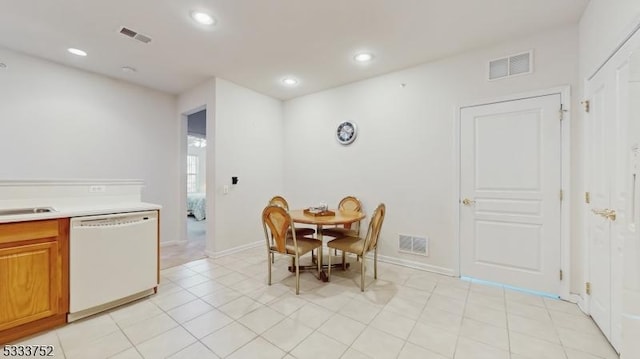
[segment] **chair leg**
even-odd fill
[[[364,292],[364,287],[365,269],[365,260],[363,255],[361,258],[361,292]]]
[[[268,260],[268,283],[269,287],[271,285],[272,277],[272,261],[274,257],[274,253],[270,252],[269,251]],[[271,257],[271,260],[269,260],[269,257]]]
[[[377,279],[377,246],[374,251],[374,279]]]
[[[342,266],[343,270],[346,270],[346,252],[344,251],[342,251]]]
[[[332,256],[329,249],[328,263],[327,274],[327,279],[330,283],[331,270],[331,266]]]
[[[317,262],[317,264],[318,276],[320,277],[322,270],[322,259],[321,256]]]
[[[296,278],[296,295],[300,294],[299,293],[299,285],[300,281],[299,270],[299,258],[296,254],[295,260]]]
[[[271,252],[271,263],[274,263],[274,257],[275,257],[273,252],[272,254]]]

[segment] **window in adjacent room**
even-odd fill
[[[187,193],[193,193],[198,192],[199,185],[198,182],[199,172],[198,174],[199,166],[199,157],[196,155],[187,155]]]

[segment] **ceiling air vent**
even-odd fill
[[[489,62],[489,80],[493,80],[502,79],[519,75],[529,74],[533,72],[532,67],[532,57],[533,51],[530,51],[518,54],[507,57],[493,60]]]
[[[141,34],[136,31],[129,28],[123,27],[122,26],[119,32],[119,33],[125,36],[139,41],[145,43],[150,43],[152,39],[148,36]]]

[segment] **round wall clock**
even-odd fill
[[[355,123],[347,121],[344,121],[338,125],[336,133],[336,137],[338,142],[343,145],[347,145],[353,142],[357,135],[357,127]]]

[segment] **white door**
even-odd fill
[[[559,94],[550,95],[464,108],[461,112],[460,246],[461,275],[557,295],[560,289],[561,227],[561,123],[560,119],[561,99]]]
[[[626,217],[628,194],[629,156],[630,150],[628,136],[629,96],[629,65],[628,56],[617,56],[591,80],[587,83],[586,92],[589,99],[589,112],[586,118],[589,128],[589,138],[587,143],[589,171],[588,188],[591,198],[588,215],[589,257],[588,262],[590,289],[590,314],[614,347],[619,350],[621,341],[622,294],[623,250],[626,238],[629,234]]]
[[[627,173],[628,182],[627,225],[630,234],[626,239],[624,247],[622,338],[621,351],[621,359],[627,359],[640,358],[640,304],[640,50],[636,50],[631,58],[629,67],[630,83],[628,97],[629,104],[628,131],[628,141],[631,145],[629,173]]]
[[[602,216],[603,212],[589,212],[588,217],[589,272],[590,290],[590,314],[606,336],[610,338],[611,328],[611,244],[609,226],[609,220]],[[609,208],[610,204],[609,182],[611,174],[608,170],[607,161],[612,157],[613,151],[609,151],[607,133],[611,131],[606,125],[605,117],[606,109],[606,93],[608,89],[603,82],[596,82],[597,80],[589,83],[591,95],[590,94],[588,122],[590,128],[589,145],[589,183],[590,211],[603,211]]]

